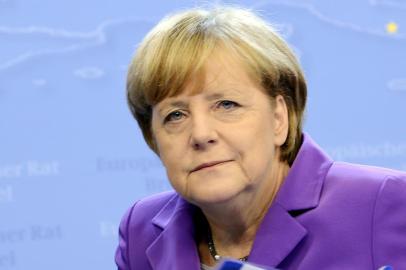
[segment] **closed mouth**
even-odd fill
[[[216,161],[205,163],[202,164],[194,168],[191,172],[191,173],[194,172],[207,168],[211,167],[224,163],[231,161],[229,160],[225,160],[223,161]]]

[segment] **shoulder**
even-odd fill
[[[322,190],[319,206],[334,209],[334,213],[338,215],[350,225],[350,221],[355,222],[361,226],[370,226],[374,216],[384,214],[384,207],[383,203],[388,200],[385,204],[391,204],[400,201],[406,202],[406,173],[385,168],[338,162],[334,162],[327,173]]]
[[[341,216],[348,215],[351,219],[357,223],[362,224],[363,231],[370,235],[370,240],[368,240],[375,269],[383,265],[391,265],[396,269],[406,269],[406,262],[404,258],[406,251],[406,173],[390,169],[370,166],[352,164],[340,162],[335,162],[328,172],[323,193],[325,200],[334,205],[340,210]],[[362,233],[358,230],[358,236]],[[363,239],[367,239],[366,235]]]
[[[170,202],[178,198],[177,192],[172,191],[165,192],[156,194],[141,199],[137,201],[129,208],[125,214],[122,219],[121,224],[125,223],[129,228],[144,224],[149,221],[150,221]]]
[[[406,261],[403,257],[406,252],[406,178],[405,174],[400,174],[398,175],[391,175],[386,177],[377,194],[374,208],[372,237],[373,237],[372,247],[374,262],[376,266],[387,265],[392,265],[396,269],[406,269]]]
[[[160,193],[139,200],[132,205],[125,213],[120,223],[119,230],[119,244],[116,250],[115,260],[119,270],[127,270],[132,269],[131,266],[136,265],[142,269],[150,269],[146,259],[145,252],[147,248],[155,239],[160,232],[160,228],[154,226],[153,221],[154,217],[158,215],[162,209],[167,208],[171,209],[172,207],[171,202],[177,201],[178,195],[173,190],[168,192]]]
[[[406,183],[406,173],[399,171],[386,168],[363,165],[347,163],[345,162],[334,162],[330,168],[326,178],[326,185],[339,186],[344,191],[357,191],[361,192],[366,189],[374,189],[377,193],[383,184],[384,186],[386,181],[399,181],[402,183]]]
[[[349,163],[343,162],[334,162],[330,170],[329,174],[332,176],[345,176],[349,178],[360,179],[358,180],[367,179],[373,180],[374,179],[379,181],[382,177],[392,176],[395,177],[406,177],[406,172],[399,171],[387,168]]]
[[[334,162],[327,173],[324,184],[322,193],[322,197],[336,205],[340,204],[347,206],[342,208],[352,212],[358,207],[363,207],[364,214],[373,213],[376,201],[388,196],[386,195],[393,186],[398,186],[398,190],[393,191],[403,194],[406,183],[406,173],[385,168],[362,165],[340,162]]]

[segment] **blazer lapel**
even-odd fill
[[[146,251],[147,256],[151,265],[152,269],[157,270],[163,269],[170,270],[200,270],[200,263],[194,238],[193,207],[182,203],[177,202],[176,210],[167,205],[163,212],[162,210],[152,222],[163,229],[154,242],[150,245]],[[254,244],[252,251],[249,257],[249,261],[262,265],[266,265],[277,266],[295,247],[306,234],[306,229],[299,224],[283,207],[276,203],[270,208],[259,229]],[[170,208],[172,208],[173,214],[168,213]]]
[[[146,253],[153,270],[167,269],[166,270],[200,270],[200,263],[194,238],[193,211],[193,206],[189,204],[179,197],[177,196],[169,202],[157,216],[153,219],[153,223],[158,227],[162,228],[162,232],[158,235],[156,240],[147,248]]]
[[[276,267],[291,253],[306,236],[307,232],[306,228],[302,226],[297,217],[318,206],[322,189],[326,175],[333,162],[311,139],[307,134],[303,134],[303,142],[299,152],[283,184],[280,188],[275,199],[263,220],[258,230],[249,259],[254,263]]]
[[[266,265],[275,267],[285,259],[289,254],[306,235],[307,231],[303,226],[284,209],[277,203],[272,205],[264,219],[257,233],[249,259],[249,261],[262,265]]]

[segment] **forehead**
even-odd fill
[[[242,94],[247,86],[257,86],[256,80],[250,74],[247,67],[243,63],[241,60],[229,53],[221,50],[215,52],[210,56],[208,58],[201,69],[189,79],[185,83],[183,88],[175,95],[171,96],[171,98],[179,96],[190,96],[203,93],[212,96],[220,96],[226,93],[238,93]]]

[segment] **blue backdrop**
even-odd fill
[[[0,0],[0,269],[27,270],[115,269],[113,258],[117,240],[117,226],[122,215],[135,199],[170,188],[160,162],[147,147],[126,106],[125,95],[126,69],[135,48],[145,34],[166,13],[211,2],[195,0],[106,1]],[[316,0],[252,1],[247,0],[226,2],[256,9],[277,26],[299,56],[308,79],[309,96],[305,130],[336,159],[406,170],[406,2],[402,0],[327,1]]]

